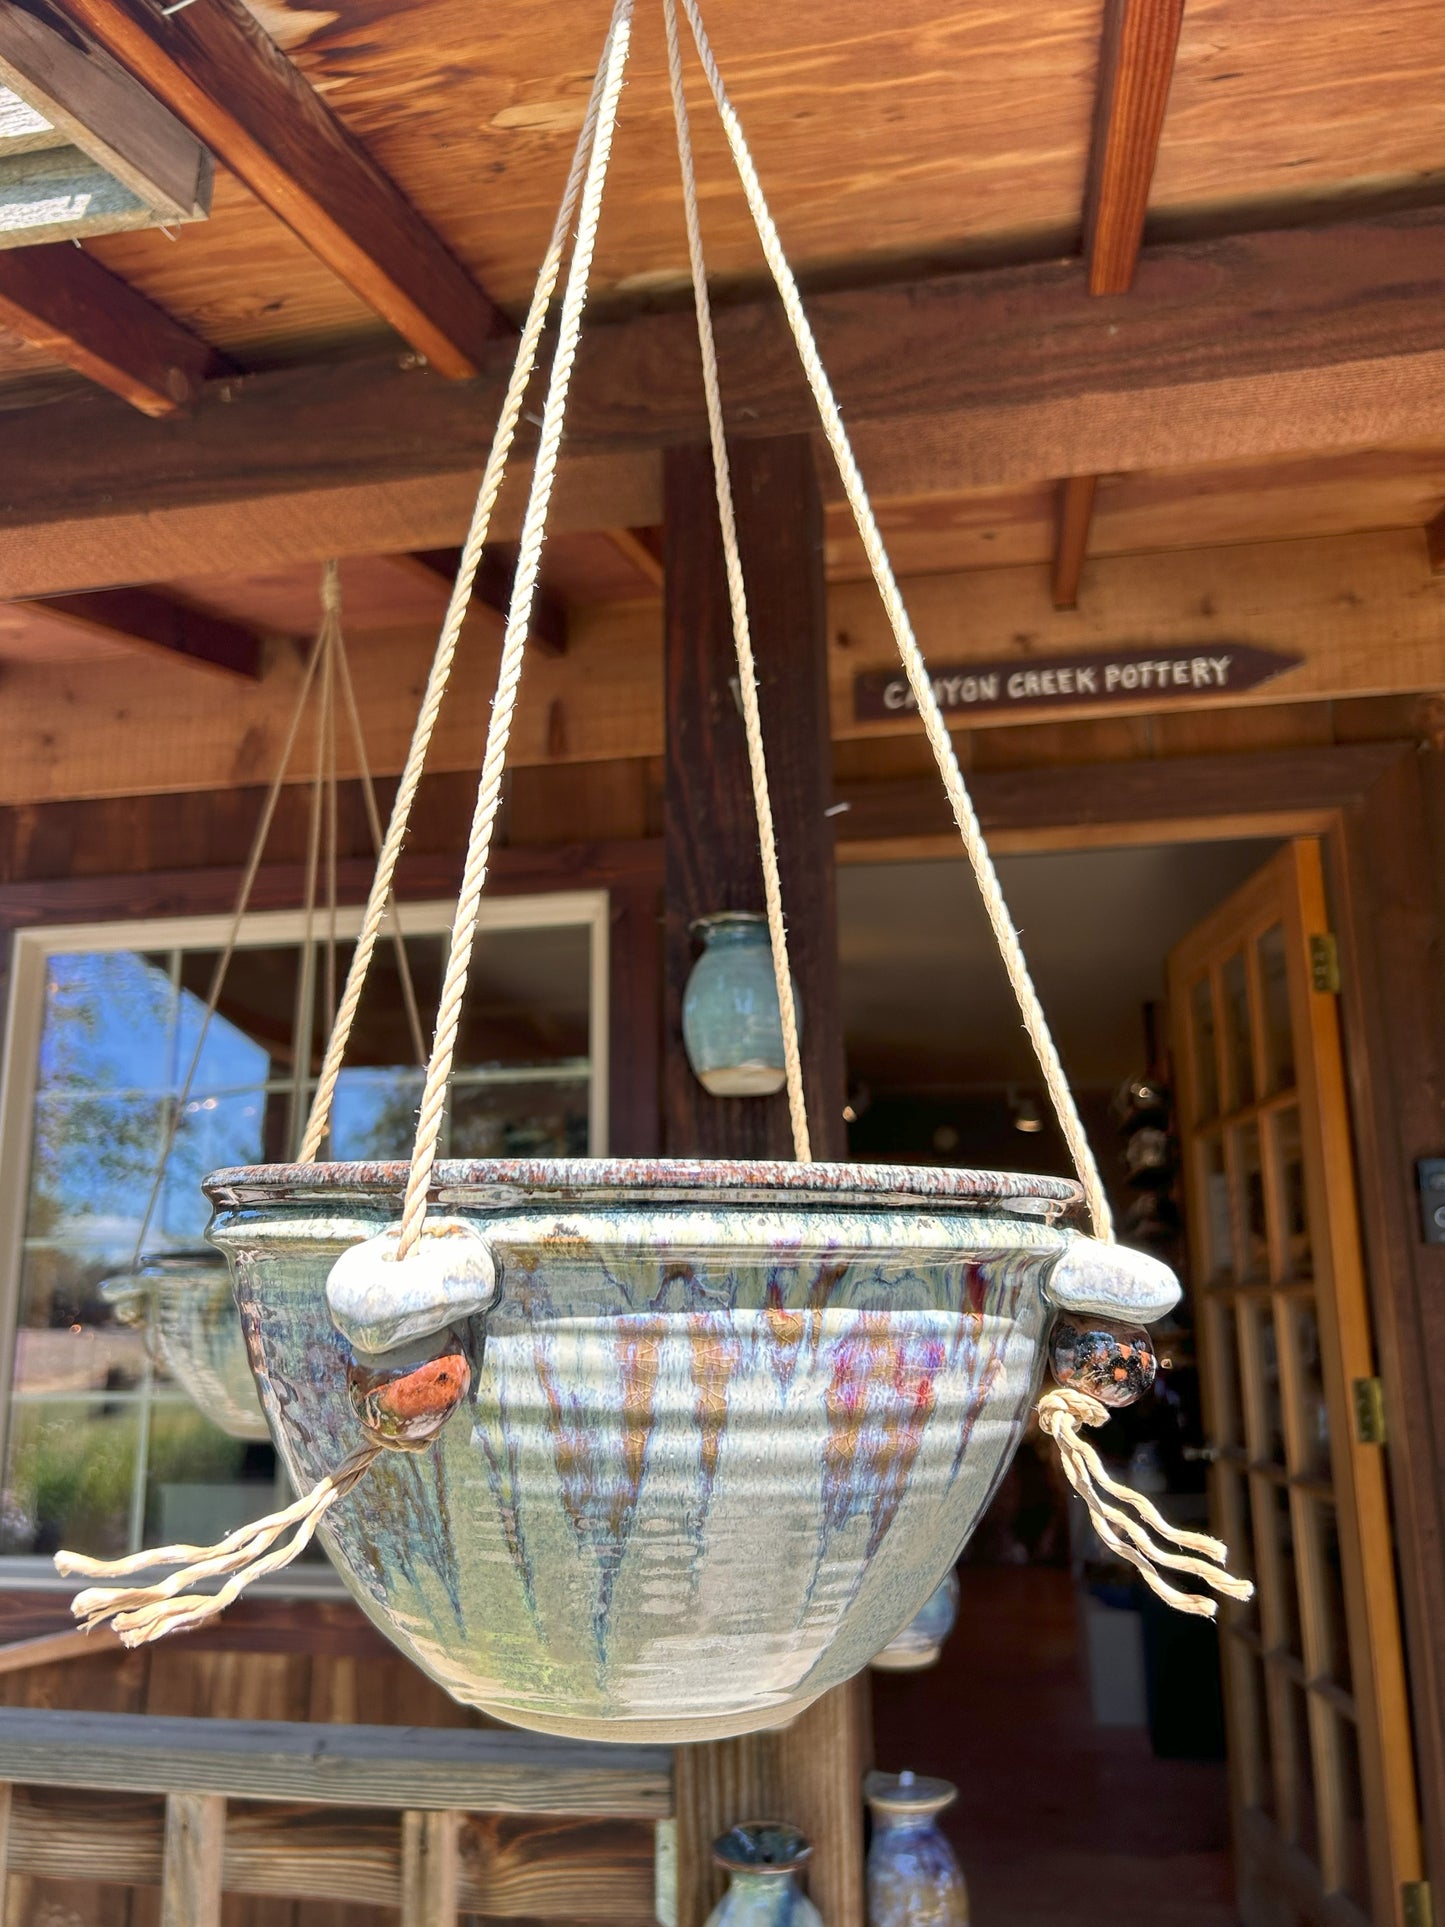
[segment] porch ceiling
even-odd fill
[[[1438,112],[1445,53],[1430,0],[1296,0],[1267,10],[1236,0],[1073,0],[1031,8],[837,0],[824,10],[708,0],[707,22],[792,257],[813,297],[901,575],[1052,565],[1054,602],[1071,608],[1088,558],[1429,526],[1445,501],[1445,341],[1432,320],[1445,279],[1445,148]],[[139,585],[176,604],[178,634],[201,611],[263,636],[304,634],[315,622],[317,557],[348,553],[351,624],[389,630],[434,625],[442,589],[383,555],[458,541],[510,326],[524,306],[583,109],[605,1],[349,0],[345,7],[228,0],[163,17],[150,0],[72,0],[65,9],[217,147],[212,219],[87,242],[84,261],[67,245],[0,252],[0,422],[16,459],[0,483],[0,598]],[[658,8],[642,4],[597,255],[594,313],[608,339],[579,373],[580,438],[563,473],[545,586],[572,610],[655,598],[659,473],[646,443],[688,433],[674,321],[685,330],[685,251]],[[419,447],[450,410],[463,427],[433,456],[404,450],[379,399],[361,450],[351,394],[293,401],[241,380],[232,439],[256,452],[249,471],[217,441],[215,403],[237,376],[305,383],[431,337],[438,369],[481,376],[416,411]],[[763,290],[758,250],[711,113],[694,97],[708,252],[726,301],[754,302]],[[151,639],[11,603],[0,622],[0,662],[83,662]],[[729,400],[761,429],[802,421],[766,328],[723,318]],[[828,509],[827,566],[835,582],[864,573],[857,543],[836,501]],[[931,339],[940,379],[891,331],[907,312]],[[1061,486],[1072,476],[1086,510],[1061,537]],[[416,233],[389,240],[384,212],[410,207]],[[1289,231],[1343,221],[1337,247]],[[126,323],[106,330],[107,285]]]

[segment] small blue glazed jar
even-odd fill
[[[705,947],[690,975],[683,998],[682,1025],[687,1056],[694,1073],[710,1094],[717,1096],[765,1096],[783,1089],[785,1081],[782,1029],[767,921],[763,914],[728,912],[698,919],[692,926],[693,934],[701,937]],[[794,985],[794,1010],[801,1015]]]
[[[714,1843],[713,1859],[729,1875],[729,1889],[707,1920],[706,1927],[823,1927],[822,1917],[800,1888],[801,1872],[811,1854],[811,1845],[797,1828],[777,1822],[750,1822],[736,1825]]]
[[[871,1664],[875,1670],[900,1672],[922,1670],[937,1663],[944,1643],[953,1629],[956,1620],[960,1593],[956,1572],[951,1570],[913,1620],[874,1657]]]
[[[896,1776],[873,1771],[865,1777],[864,1792],[873,1820],[873,1834],[867,1861],[867,1927],[968,1927],[969,1913],[966,1885],[956,1857],[937,1825],[937,1816],[956,1799],[956,1787],[943,1780],[916,1777],[907,1771]]]

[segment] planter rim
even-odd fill
[[[943,1206],[1011,1208],[1054,1221],[1077,1210],[1082,1202],[1081,1186],[1071,1180],[1036,1175],[882,1164],[604,1158],[440,1160],[434,1170],[431,1195],[459,1205],[508,1206],[521,1202],[608,1200],[703,1202],[822,1202],[835,1204],[927,1201]],[[291,1200],[338,1202],[347,1196],[391,1194],[399,1205],[409,1166],[398,1161],[259,1165],[220,1169],[203,1180],[203,1191],[218,1209]]]

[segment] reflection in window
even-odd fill
[[[273,1508],[281,1478],[271,1444],[222,1432],[148,1353],[143,1332],[121,1322],[100,1287],[130,1267],[165,1140],[199,1036],[218,953],[201,942],[190,947],[56,949],[44,958],[33,1010],[17,1014],[16,1038],[35,1066],[24,1218],[16,1284],[16,1330],[0,1500],[0,1555],[51,1555],[60,1545],[111,1557],[149,1543],[206,1541]],[[220,1166],[286,1160],[294,1154],[327,1038],[322,944],[307,956],[299,918],[256,918],[256,926],[288,924],[288,941],[245,941],[234,954],[143,1242],[149,1254],[200,1246],[209,1212],[199,1181]],[[592,922],[481,931],[442,1143],[444,1156],[583,1156],[589,1151]],[[392,945],[380,946],[336,1096],[329,1156],[348,1161],[408,1156],[422,1081]],[[449,916],[442,906],[408,920],[406,948],[427,1041],[444,963]],[[350,958],[342,944],[335,964],[339,980]]]

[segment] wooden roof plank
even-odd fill
[[[108,389],[150,416],[169,415],[192,401],[206,378],[227,371],[222,356],[81,250],[64,242],[0,251],[0,324]]]
[[[505,621],[509,612],[516,557],[505,544],[498,548],[489,545],[480,559],[473,586],[473,599]],[[568,644],[568,612],[564,602],[539,582],[534,597],[528,638],[550,656],[565,655]],[[438,549],[413,552],[396,560],[414,567],[449,593],[460,563],[460,549]]]
[[[70,0],[68,13],[180,119],[330,268],[444,375],[457,379],[477,371],[487,339],[511,326],[417,211],[238,0],[208,0],[162,17],[144,0]]]
[[[241,625],[180,602],[160,592],[143,588],[113,588],[25,601],[29,613],[91,628],[107,639],[189,660],[199,666],[251,681],[259,680],[262,672],[262,645],[255,633]]]
[[[1150,187],[1154,175],[1183,16],[1184,0],[1107,0],[1085,222],[1090,291],[1096,295],[1125,293],[1131,288],[1142,241]]]

